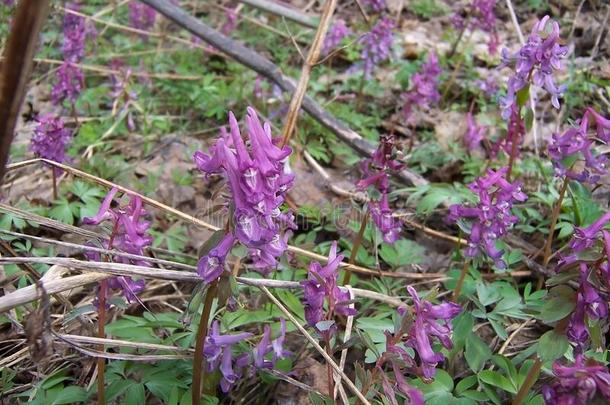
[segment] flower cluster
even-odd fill
[[[457,303],[445,303],[434,305],[428,301],[420,299],[414,287],[408,286],[407,289],[413,300],[413,307],[409,311],[406,306],[398,308],[401,319],[399,329],[392,334],[386,330],[386,350],[377,361],[376,366],[382,373],[382,386],[387,397],[394,398],[396,389],[409,398],[411,404],[424,404],[422,393],[407,384],[403,374],[405,372],[419,376],[427,380],[432,379],[436,373],[436,368],[440,362],[444,361],[444,355],[433,350],[432,341],[436,340],[447,349],[452,349],[451,335],[452,331],[451,321],[463,310]],[[392,385],[381,368],[388,362],[392,365],[396,382]],[[414,349],[416,356],[410,354],[408,348]]]
[[[386,1],[384,0],[363,0],[362,2],[364,6],[378,13],[384,11],[386,8]]]
[[[130,23],[134,28],[142,30],[147,30],[153,27],[155,22],[156,15],[156,11],[148,5],[141,3],[137,1],[133,1],[129,3],[129,17]]]
[[[130,196],[129,204],[125,206],[111,207],[118,189],[113,188],[105,197],[96,216],[84,218],[83,223],[91,225],[98,225],[106,221],[110,221],[112,225],[112,231],[108,239],[103,241],[102,247],[109,250],[118,250],[125,253],[142,256],[144,255],[144,249],[152,244],[152,238],[147,234],[151,223],[145,219],[147,214],[142,205],[141,199],[136,196]],[[135,280],[126,276],[119,276],[111,279],[108,284],[110,288],[121,289],[123,295],[128,302],[136,301],[136,295],[143,290],[145,285],[144,280]],[[115,262],[143,266],[150,266],[149,261],[138,259],[130,259],[123,256],[116,255],[111,259]],[[91,250],[85,253],[89,260],[100,261],[100,254]]]
[[[286,228],[296,229],[291,212],[283,212],[280,208],[284,201],[286,191],[292,184],[294,175],[285,172],[285,161],[292,151],[288,146],[280,147],[272,137],[270,125],[266,123],[262,126],[254,109],[248,108],[246,123],[250,148],[248,149],[241,135],[237,121],[232,113],[229,114],[230,133],[223,129],[219,138],[207,154],[197,151],[194,156],[197,167],[207,175],[222,174],[227,180],[231,192],[233,205],[231,209],[234,228],[226,235],[221,243],[207,255],[201,258],[198,265],[198,272],[206,282],[216,279],[224,270],[224,260],[234,241],[238,241],[249,249],[249,254],[255,267],[263,272],[277,266],[276,259],[286,250],[289,233]]]
[[[51,96],[53,104],[59,104],[65,100],[74,103],[78,97],[84,85],[84,75],[81,69],[75,64],[80,62],[83,58],[85,53],[85,42],[87,37],[95,36],[95,28],[91,25],[86,23],[84,18],[69,12],[65,15],[63,27],[63,44],[62,49],[64,60],[57,73],[57,79],[52,88]],[[79,11],[79,6],[74,4],[68,4],[66,9],[74,11]]]
[[[420,71],[412,76],[411,81],[412,89],[402,95],[404,100],[403,115],[406,121],[413,124],[413,119],[412,115],[414,106],[424,109],[429,109],[431,104],[438,103],[441,96],[437,89],[439,76],[441,72],[437,57],[435,53],[430,53],[426,62],[421,66]]]
[[[64,127],[64,123],[60,117],[49,115],[45,115],[37,118],[38,124],[34,132],[30,145],[30,149],[36,156],[61,163],[65,161],[66,157],[65,153],[66,149],[72,138],[72,131]]]
[[[472,112],[468,112],[467,117],[467,130],[464,136],[464,141],[465,145],[469,151],[477,150],[484,139],[487,131],[487,127],[482,125],[478,125]]]
[[[607,288],[610,284],[610,263],[608,259],[610,252],[610,232],[603,229],[610,221],[610,213],[606,213],[587,227],[574,229],[574,235],[568,246],[569,250],[567,254],[563,255],[557,265],[556,271],[565,271],[576,266],[579,272],[579,286],[576,296],[576,307],[570,318],[567,330],[567,336],[569,340],[576,344],[576,353],[583,353],[590,336],[588,326],[589,322],[608,318],[608,304],[609,297]],[[605,250],[606,256],[593,263],[586,260],[586,256],[592,254],[597,255],[600,248]]]
[[[561,61],[567,54],[567,48],[559,44],[559,24],[555,21],[550,21],[551,32],[545,30],[550,16],[545,16],[535,24],[526,44],[514,55],[510,55],[506,49],[502,50],[503,64],[515,63],[515,75],[508,80],[507,96],[500,99],[504,119],[509,118],[512,105],[516,103],[517,93],[531,82],[537,86],[544,88],[551,96],[552,105],[559,110],[559,100],[566,86],[557,86],[554,81],[553,76],[554,71],[562,69]]]
[[[582,355],[577,355],[573,365],[569,366],[560,364],[558,361],[553,364],[553,373],[556,377],[552,383],[543,387],[543,397],[546,404],[575,405],[584,405],[592,403],[597,392],[607,400],[610,400],[610,374],[607,367],[592,360],[585,360]]]
[[[322,54],[327,55],[339,45],[343,39],[351,34],[351,30],[346,25],[344,20],[337,20],[330,28],[325,38],[322,49]]]
[[[371,199],[368,204],[368,209],[375,224],[382,234],[383,238],[386,243],[393,243],[398,239],[401,229],[401,225],[399,221],[394,218],[388,202],[389,182],[389,172],[398,170],[402,168],[402,164],[397,161],[394,155],[394,137],[391,135],[382,135],[379,146],[374,153],[372,158],[363,161],[361,167],[364,177],[356,184],[359,189],[364,190],[372,186],[382,195],[378,201]]]
[[[452,17],[452,24],[458,29],[463,29],[468,28],[475,29],[479,29],[490,34],[488,45],[489,52],[494,55],[497,51],[497,47],[499,43],[496,27],[496,16],[494,10],[496,4],[496,0],[473,0],[468,10],[461,10],[455,13]],[[468,19],[465,19],[464,14],[468,13]]]
[[[337,285],[338,269],[340,264],[344,257],[342,254],[337,255],[337,245],[336,241],[332,243],[327,264],[324,267],[317,262],[311,262],[309,268],[308,279],[301,282],[304,291],[305,311],[305,317],[309,325],[316,328],[328,341],[337,329],[332,320],[334,314],[340,314],[345,316],[356,315],[356,309],[348,307],[350,298],[348,291],[341,290]],[[327,306],[326,313],[324,310],[324,304],[326,302]]]
[[[136,127],[132,110],[129,108],[132,101],[137,100],[138,96],[131,85],[132,73],[132,67],[125,67],[124,63],[121,60],[115,59],[110,62],[110,67],[117,72],[110,76],[111,89],[110,96],[114,98],[112,109],[112,114],[115,115],[119,110],[123,111],[127,110],[126,119],[127,128],[131,131],[135,130]]]
[[[363,46],[361,54],[361,58],[363,61],[363,71],[366,78],[370,78],[375,67],[381,62],[389,58],[391,54],[391,50],[393,43],[393,30],[395,26],[393,20],[388,17],[382,17],[377,23],[363,39]]]
[[[251,373],[256,369],[274,369],[277,361],[292,354],[288,351],[284,350],[283,346],[286,334],[286,324],[284,319],[280,319],[281,324],[279,336],[271,341],[271,330],[269,325],[265,325],[263,335],[252,353],[247,352],[233,359],[232,347],[237,344],[252,337],[252,333],[245,332],[228,335],[221,335],[219,321],[214,321],[204,344],[204,356],[207,362],[207,369],[209,373],[219,369],[222,376],[220,386],[224,393],[228,393],[240,377],[247,373]],[[267,358],[270,353],[271,359]]]
[[[510,212],[515,202],[523,202],[528,198],[521,190],[520,182],[509,183],[505,178],[508,169],[504,167],[496,171],[489,169],[487,175],[479,178],[469,185],[470,190],[478,195],[478,204],[473,207],[462,205],[452,205],[449,209],[449,220],[458,223],[469,234],[468,245],[464,254],[469,257],[477,256],[480,252],[485,252],[494,262],[498,268],[505,268],[507,264],[501,259],[503,252],[496,247],[496,241],[505,234],[512,226],[518,222],[518,218]],[[470,221],[468,225],[465,220]]]
[[[226,20],[221,28],[221,32],[225,35],[229,35],[233,31],[234,31],[237,26],[238,21],[238,17],[237,8],[232,9],[230,8],[225,11]]]
[[[610,120],[605,118],[590,107],[585,112],[583,117],[577,125],[570,128],[562,134],[554,134],[551,143],[548,148],[548,152],[553,161],[556,176],[564,176],[582,182],[596,183],[600,175],[607,174],[607,159],[603,154],[596,155],[594,149],[597,144],[610,142]],[[596,130],[594,135],[589,135],[589,125],[592,120]],[[577,166],[578,160],[584,163]]]

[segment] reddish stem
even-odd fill
[[[99,307],[98,316],[98,338],[105,338],[106,307],[107,284],[107,280],[101,280],[98,298]],[[97,359],[98,381],[97,391],[98,395],[97,402],[99,405],[103,405],[106,403],[105,398],[105,358],[101,357]],[[98,347],[101,352],[106,351],[103,344]]]
[[[214,281],[209,287],[205,297],[204,305],[197,333],[194,357],[193,368],[192,393],[192,405],[200,405],[202,380],[204,376],[203,365],[203,353],[204,345],[208,330],[208,325],[213,301],[217,294],[218,281]]]

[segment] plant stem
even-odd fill
[[[57,181],[56,168],[51,168],[52,173],[52,177],[53,195],[53,199],[56,200],[57,200],[58,196],[57,189]]]
[[[518,138],[519,134],[515,132],[513,142],[511,146],[511,152],[509,157],[508,168],[506,176],[507,181],[511,182],[510,181],[512,172],[513,165],[516,158],[518,147],[517,148],[519,139]]]
[[[555,227],[561,210],[562,202],[566,193],[569,182],[567,175],[564,179],[562,186],[560,190],[559,196],[552,211],[551,220],[548,237],[544,249],[544,254],[543,265],[546,266],[550,260],[552,244],[554,236]]]
[[[460,276],[454,289],[453,296],[453,301],[456,302],[461,292],[465,278],[466,275],[468,271],[469,265],[469,260],[465,259],[463,267]]]
[[[205,298],[203,309],[197,333],[195,348],[193,368],[192,393],[192,405],[199,405],[201,396],[201,386],[203,374],[203,351],[205,339],[208,331],[208,325],[213,301],[216,296],[217,292],[218,281],[214,281],[208,288]]]
[[[353,245],[349,260],[349,264],[354,264],[359,249],[361,244],[368,220],[368,209],[364,215],[360,225],[360,229],[359,230]],[[343,281],[343,285],[349,285],[351,277],[351,272],[350,268],[347,268],[345,274]]]
[[[99,303],[98,320],[98,338],[105,338],[106,306],[107,284],[107,280],[101,280],[98,299]],[[103,405],[106,403],[105,398],[105,358],[99,357],[97,360],[98,383],[97,390],[98,395],[97,400],[98,405]],[[98,349],[103,352],[105,349],[103,343]]]
[[[329,362],[326,362],[327,367],[327,371],[328,387],[329,396],[333,402],[333,404],[335,403],[335,399],[333,393],[334,393],[333,378],[333,371],[331,366]],[[332,358],[332,352],[330,346],[330,340],[326,340],[326,344],[325,346],[328,356]]]
[[[512,405],[521,405],[526,396],[531,388],[537,380],[539,374],[543,364],[539,358],[536,358],[535,362],[530,369],[521,387],[513,400]]]

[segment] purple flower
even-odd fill
[[[225,15],[226,19],[226,21],[221,28],[221,32],[225,35],[229,35],[232,31],[234,31],[237,26],[237,22],[238,22],[237,18],[238,16],[237,12],[237,8],[233,8],[235,9],[226,9]]]
[[[129,3],[129,17],[130,23],[134,28],[142,30],[147,30],[153,27],[155,22],[156,15],[156,11],[152,8],[145,4],[141,3],[137,1],[133,1]]]
[[[249,149],[242,138],[237,121],[232,113],[229,114],[230,133],[223,129],[220,137],[208,153],[196,152],[194,158],[197,167],[207,175],[222,174],[227,180],[232,197],[233,227],[232,233],[239,242],[248,248],[257,268],[262,270],[275,267],[277,258],[287,249],[287,228],[296,229],[291,211],[283,212],[280,208],[284,201],[286,191],[292,185],[293,175],[285,173],[285,160],[292,151],[288,146],[278,147],[271,135],[271,129],[268,123],[262,125],[253,109],[249,108],[245,123],[248,129]],[[205,256],[200,259],[205,263],[200,268],[205,267],[209,257]]]
[[[241,369],[244,364],[239,364],[236,371],[234,368],[237,362],[233,361],[232,352],[233,345],[251,337],[251,333],[244,332],[231,335],[220,335],[219,321],[214,321],[209,334],[206,338],[203,349],[205,358],[208,366],[208,372],[212,372],[218,369],[222,373],[222,378],[220,382],[221,389],[225,393],[229,392],[237,380],[241,375]]]
[[[500,99],[504,119],[508,118],[511,112],[512,105],[516,103],[517,92],[525,87],[530,82],[545,89],[551,96],[551,100],[554,107],[559,109],[559,100],[566,86],[556,86],[553,77],[553,72],[562,69],[561,61],[567,54],[567,48],[559,45],[559,26],[557,22],[551,20],[549,33],[545,28],[550,17],[546,16],[535,24],[526,44],[514,55],[510,55],[506,49],[502,50],[503,64],[515,63],[515,75],[509,79],[508,84],[507,96]]]
[[[74,103],[78,97],[84,85],[84,75],[81,69],[75,65],[69,62],[64,62],[57,71],[57,79],[52,88],[51,97],[53,104],[57,105],[61,103],[65,100]]]
[[[599,177],[607,172],[607,158],[602,154],[597,155],[594,151],[596,144],[610,142],[610,121],[599,114],[591,108],[587,108],[582,119],[577,125],[570,128],[562,134],[553,134],[551,143],[548,147],[548,152],[553,161],[556,176],[566,176],[572,179],[582,182],[594,183],[598,181]],[[595,126],[595,135],[589,135],[589,124],[592,120]],[[576,161],[584,162],[582,165],[575,165]]]
[[[395,27],[394,21],[387,17],[382,17],[366,36],[362,40],[363,46],[361,54],[361,58],[364,62],[363,71],[366,78],[370,78],[375,67],[381,62],[389,58],[391,54],[391,50],[393,43],[393,30]]]
[[[404,394],[407,398],[407,402],[403,403],[406,405],[424,405],[424,398],[422,392],[408,385],[399,367],[393,360],[392,363],[395,379],[395,383],[391,383],[383,370],[381,370],[382,382],[382,387],[385,395],[392,405],[399,405],[398,401],[397,401],[395,392],[396,390]]]
[[[284,350],[283,346],[286,334],[286,322],[282,317],[280,320],[280,335],[275,339],[271,341],[271,329],[269,325],[265,325],[263,335],[259,343],[253,352],[254,362],[254,366],[259,369],[273,369],[278,359],[282,359],[292,354],[288,351]],[[267,361],[266,357],[269,353],[272,353],[272,359]]]
[[[364,6],[378,13],[384,11],[386,8],[386,1],[384,0],[363,0],[362,3]]]
[[[543,396],[546,404],[553,405],[585,405],[593,402],[597,393],[606,400],[610,400],[610,375],[607,367],[592,360],[585,360],[582,355],[576,355],[574,364],[570,366],[564,366],[557,360],[553,365],[553,371],[555,378],[551,384],[543,387]]]
[[[464,136],[464,142],[468,150],[471,151],[478,149],[481,143],[485,137],[487,131],[487,127],[477,124],[472,112],[468,112],[467,117],[467,130]]]
[[[351,34],[351,30],[346,26],[345,21],[340,19],[341,20],[336,20],[334,24],[330,28],[325,38],[322,50],[322,55],[327,55],[339,45],[343,39]]]
[[[462,310],[461,306],[451,302],[435,305],[427,301],[421,301],[414,287],[408,286],[407,289],[413,299],[414,313],[415,320],[408,335],[407,346],[414,348],[418,354],[419,360],[419,373],[425,378],[433,378],[435,374],[437,364],[444,360],[444,354],[435,352],[431,346],[431,340],[436,338],[446,350],[452,348],[451,336],[452,328],[450,321],[459,314]]]
[[[488,44],[488,48],[491,54],[495,54],[499,42],[496,29],[496,17],[494,11],[496,0],[473,0],[468,9],[458,11],[451,18],[452,23],[456,29],[466,29],[466,19],[464,18],[464,14],[468,14],[468,27],[474,29],[480,29],[491,34]]]
[[[507,232],[512,226],[518,222],[518,218],[510,212],[515,202],[523,202],[528,198],[521,190],[520,182],[509,183],[504,177],[507,172],[507,167],[495,171],[489,170],[486,176],[479,178],[468,186],[472,191],[478,194],[479,203],[473,207],[462,205],[452,205],[450,209],[449,221],[455,222],[467,220],[470,224],[468,244],[464,254],[469,257],[477,256],[480,252],[485,252],[495,263],[498,268],[505,268],[506,264],[501,258],[503,251],[496,248],[495,242]]]
[[[581,252],[592,247],[599,239],[602,230],[610,220],[610,212],[607,212],[586,228],[575,228],[573,238],[570,242],[569,247],[575,252]]]
[[[72,131],[65,127],[61,118],[51,115],[46,115],[36,118],[38,125],[35,130],[30,145],[30,149],[36,156],[61,163],[66,160],[66,149],[72,138]]]
[[[483,80],[477,80],[476,83],[479,88],[486,96],[491,98],[495,96],[499,90],[496,78],[490,75]]]
[[[370,201],[368,205],[371,216],[375,224],[382,234],[384,242],[392,244],[399,238],[402,227],[400,221],[393,217],[392,212],[389,206],[387,193],[383,193],[379,202],[374,201]]]
[[[333,314],[340,314],[346,316],[356,315],[356,310],[348,306],[349,297],[349,293],[340,289],[337,284],[338,271],[339,265],[344,257],[342,254],[337,255],[337,244],[335,240],[331,246],[327,263],[324,267],[317,262],[311,262],[309,268],[308,279],[300,282],[304,290],[305,312],[305,317],[309,325],[315,328],[328,339],[334,332],[334,325],[328,328],[320,328],[319,323],[324,320],[331,321]],[[327,312],[324,311],[324,303],[327,302]]]
[[[407,92],[403,93],[402,98],[404,99],[403,114],[404,118],[410,123],[414,123],[412,115],[414,106],[423,109],[429,109],[431,105],[439,102],[441,96],[437,89],[438,83],[438,78],[441,72],[437,57],[435,53],[430,53],[426,62],[421,67],[418,73],[414,74],[411,80],[412,88]]]
[[[235,237],[230,233],[225,236],[218,245],[209,251],[209,253],[200,259],[197,266],[197,271],[200,277],[203,279],[205,283],[209,283],[217,279],[223,273],[225,266],[225,260],[228,253],[229,253],[235,242]]]
[[[112,188],[102,202],[97,214],[92,217],[84,217],[83,224],[98,225],[109,220],[112,224],[112,234],[103,241],[103,248],[110,250],[117,250],[127,253],[142,256],[144,255],[144,249],[152,244],[152,238],[147,234],[151,223],[145,219],[147,214],[143,207],[141,199],[137,196],[130,196],[129,204],[125,206],[111,207],[118,189]],[[144,289],[144,280],[137,281],[125,276],[119,276],[110,280],[109,287],[122,290],[122,294],[128,302],[133,302],[137,299],[135,295]],[[114,262],[144,266],[150,266],[149,261],[132,259],[117,255],[112,258]],[[100,253],[89,251],[85,253],[89,260],[100,261]]]

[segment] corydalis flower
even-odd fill
[[[148,5],[141,3],[137,1],[133,1],[129,3],[129,19],[132,26],[137,29],[143,30],[147,30],[153,27],[155,22],[156,15],[156,11]]]
[[[337,255],[337,244],[335,240],[331,246],[327,264],[324,267],[317,262],[311,262],[309,268],[308,279],[301,282],[304,291],[305,311],[305,317],[309,325],[315,328],[328,339],[333,334],[335,329],[334,324],[329,326],[325,324],[321,324],[322,321],[332,321],[333,314],[340,314],[345,316],[356,315],[356,310],[349,307],[348,301],[350,300],[349,293],[340,289],[337,284],[338,270],[340,264],[344,257],[342,254]],[[324,304],[326,301],[327,307],[326,313],[324,310]]]
[[[394,218],[388,202],[389,182],[389,172],[401,169],[403,165],[397,161],[394,155],[394,137],[391,135],[382,135],[379,146],[375,151],[371,159],[364,160],[361,167],[364,177],[357,183],[357,187],[362,190],[374,186],[381,194],[380,201],[370,200],[368,204],[368,208],[372,218],[377,227],[381,232],[386,243],[393,243],[398,239],[401,228],[400,222]]]
[[[507,96],[500,100],[503,112],[503,116],[506,120],[511,112],[512,105],[516,103],[517,92],[524,88],[530,81],[534,84],[545,89],[551,96],[552,105],[559,110],[559,100],[566,86],[557,86],[554,81],[553,76],[554,71],[562,69],[561,61],[567,54],[567,48],[559,44],[559,26],[557,22],[550,20],[550,31],[545,30],[550,17],[546,16],[535,24],[526,44],[514,55],[510,55],[506,49],[502,50],[503,64],[515,63],[515,75],[510,78],[508,82]]]
[[[232,347],[236,344],[253,336],[251,333],[244,332],[230,335],[220,335],[219,321],[214,321],[209,334],[204,343],[204,355],[207,362],[208,373],[216,370],[220,370],[222,377],[220,383],[221,388],[224,393],[228,393],[235,383],[242,374],[242,369],[248,364],[242,360],[233,361]]]
[[[292,185],[293,175],[285,173],[285,160],[292,151],[288,146],[278,147],[272,137],[270,125],[266,123],[262,125],[253,109],[249,107],[246,119],[250,149],[246,147],[234,115],[229,113],[230,134],[223,130],[220,137],[208,153],[196,152],[194,158],[197,167],[207,175],[222,174],[227,180],[232,197],[232,207],[234,228],[230,233],[242,244],[248,248],[255,267],[260,270],[268,270],[277,265],[276,259],[287,249],[287,228],[296,229],[291,212],[282,212],[280,208],[284,201],[286,191]],[[209,256],[205,256],[200,259],[198,267],[200,274],[210,274]],[[230,240],[228,236],[221,253],[225,253]],[[223,255],[217,255],[218,260]]]
[[[469,8],[455,13],[452,18],[453,25],[458,29],[466,29],[466,19],[464,18],[464,14],[468,14],[468,28],[479,29],[490,34],[490,38],[488,44],[488,48],[491,54],[496,54],[498,43],[499,42],[496,27],[496,18],[494,10],[496,4],[496,0],[473,0]]]
[[[444,355],[439,352],[434,352],[431,346],[431,341],[435,339],[439,341],[444,348],[451,349],[452,347],[451,335],[452,331],[451,320],[457,316],[462,310],[461,306],[451,302],[435,305],[425,300],[421,300],[413,287],[408,286],[407,289],[413,300],[413,310],[414,322],[408,334],[406,345],[413,348],[417,352],[419,360],[418,370],[418,374],[426,378],[433,378],[435,374],[437,365],[444,360]]]
[[[97,214],[92,217],[84,217],[83,223],[91,225],[99,225],[104,222],[109,221],[112,225],[111,235],[103,241],[103,248],[110,250],[118,250],[122,252],[140,256],[144,256],[144,249],[152,244],[152,238],[147,234],[151,223],[145,219],[147,214],[143,207],[141,199],[137,196],[130,196],[129,205],[112,208],[111,206],[118,189],[112,188],[104,199]],[[109,287],[122,290],[123,295],[129,303],[136,300],[136,295],[144,289],[144,280],[136,281],[126,276],[119,276],[110,280]],[[150,266],[150,263],[145,260],[131,259],[117,255],[112,258],[114,262],[144,266]],[[101,257],[97,252],[89,251],[85,253],[89,260],[100,261]]]
[[[549,156],[552,158],[556,176],[564,176],[582,182],[596,183],[600,176],[607,173],[607,158],[601,154],[596,154],[595,147],[601,144],[610,142],[610,120],[605,118],[591,108],[588,108],[579,123],[562,134],[553,134],[552,141],[548,148]],[[589,134],[589,127],[591,121],[595,126],[595,134]],[[574,164],[578,161],[584,163],[579,165]]]
[[[284,341],[286,336],[286,323],[283,317],[280,321],[280,335],[275,339],[271,340],[271,329],[269,325],[265,324],[263,335],[261,339],[253,352],[253,364],[258,369],[271,369],[275,368],[277,360],[284,358],[291,355],[291,353],[283,348]],[[270,353],[272,354],[271,359],[267,358]]]
[[[477,194],[479,202],[473,207],[462,205],[452,205],[449,209],[449,220],[460,224],[469,235],[468,245],[465,251],[466,256],[473,257],[482,252],[486,253],[494,262],[498,268],[505,268],[507,264],[501,259],[503,251],[497,249],[495,244],[512,226],[518,222],[518,218],[511,213],[514,203],[526,201],[527,197],[521,190],[520,182],[509,183],[505,178],[508,169],[505,167],[497,171],[489,170],[486,176],[481,177],[469,185],[470,190]]]
[[[546,404],[553,405],[584,405],[592,403],[597,394],[606,400],[610,400],[610,375],[607,366],[598,363],[593,360],[587,360],[581,355],[576,355],[574,365],[563,365],[557,360],[553,365],[553,373],[556,377],[551,384],[543,387],[543,396]]]
[[[436,54],[430,53],[426,62],[421,67],[418,73],[414,74],[411,79],[412,89],[402,95],[404,100],[403,115],[409,123],[413,123],[412,115],[414,106],[425,109],[429,109],[432,104],[436,104],[440,99],[440,94],[437,89],[439,76],[441,71]]]
[[[237,18],[238,16],[237,12],[237,8],[233,8],[235,9],[226,9],[225,15],[226,19],[226,20],[222,27],[221,26],[221,31],[224,35],[228,35],[233,31],[234,31],[237,26],[237,22],[238,22]]]
[[[62,49],[65,62],[66,61],[78,63],[84,56],[85,48],[85,41],[87,33],[86,20],[80,16],[67,12],[64,19],[63,26],[63,44]],[[67,4],[66,9],[78,12],[79,10],[79,6],[75,4]]]
[[[325,38],[322,50],[322,55],[327,55],[339,45],[344,38],[351,34],[351,30],[347,27],[344,20],[337,20],[331,27],[328,32]]]
[[[65,161],[66,157],[65,153],[66,149],[72,138],[72,131],[65,127],[61,118],[51,115],[45,115],[37,118],[38,124],[34,132],[30,145],[30,149],[36,156],[61,163]]]
[[[485,139],[485,135],[487,131],[487,127],[482,125],[478,125],[472,112],[468,112],[467,117],[467,130],[464,136],[464,142],[468,150],[471,151],[478,149],[481,143]]]
[[[80,68],[69,62],[64,62],[60,67],[57,73],[57,79],[52,88],[51,97],[53,104],[57,105],[61,103],[65,100],[67,100],[72,103],[76,101],[84,85],[84,74]]]
[[[363,67],[364,74],[366,78],[370,78],[375,67],[381,62],[389,58],[391,54],[391,50],[393,43],[393,30],[395,26],[393,21],[387,17],[382,17],[377,23],[363,39],[363,46],[361,54],[361,58],[364,64]]]
[[[380,12],[386,9],[386,1],[384,0],[363,0],[362,2],[364,6],[376,12]]]

